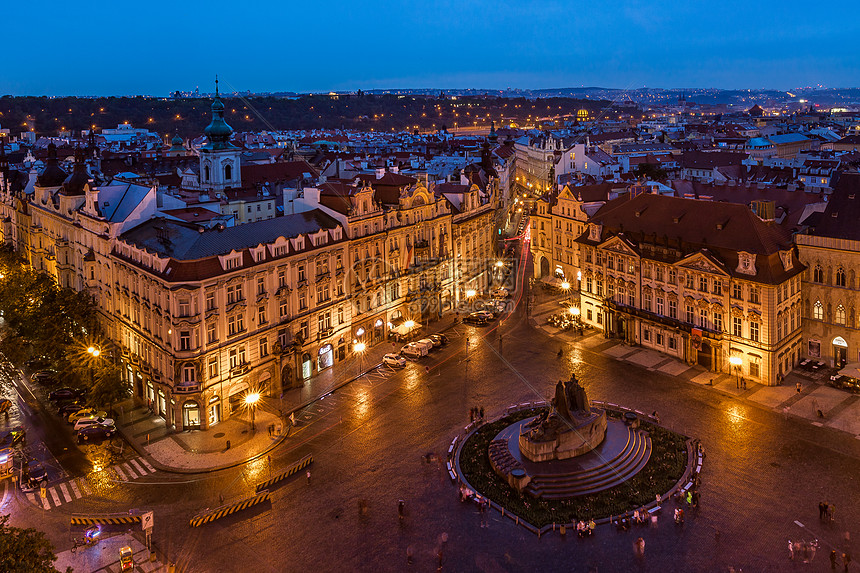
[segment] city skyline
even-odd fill
[[[429,7],[382,1],[370,8],[334,0],[325,10],[295,5],[286,10],[268,1],[250,10],[237,9],[228,3],[187,3],[179,13],[172,5],[157,1],[148,12],[120,8],[106,12],[49,2],[40,18],[44,27],[86,30],[66,57],[57,57],[57,43],[34,42],[26,48],[26,63],[9,66],[0,80],[0,93],[14,95],[160,95],[196,87],[208,93],[217,72],[228,90],[259,92],[318,92],[369,89],[409,89],[432,88],[535,89],[555,87],[598,86],[621,89],[645,87],[738,89],[747,88],[789,89],[814,85],[845,87],[860,85],[860,68],[851,60],[851,39],[857,35],[859,25],[848,21],[835,28],[831,12],[804,11],[802,20],[795,16],[802,5],[767,2],[757,5],[755,26],[749,26],[746,6],[734,1],[717,12],[696,6],[662,7],[640,2],[613,9],[556,2],[535,5],[507,2],[438,2]],[[32,16],[22,4],[8,7],[10,21],[25,21]],[[128,29],[133,19],[137,33]]]

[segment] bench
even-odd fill
[[[660,513],[662,509],[660,505],[657,505],[647,510],[648,515],[655,515]]]

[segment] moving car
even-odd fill
[[[106,417],[107,413],[104,411],[98,411],[93,408],[85,408],[77,411],[69,415],[67,419],[69,424],[75,424],[79,419],[84,418],[93,418]]]
[[[82,428],[79,430],[77,435],[79,443],[94,440],[99,440],[112,437],[117,432],[116,427],[112,424],[94,424]]]
[[[10,447],[24,440],[26,432],[23,426],[17,426],[12,429],[1,434],[0,435],[0,448]]]
[[[397,354],[392,353],[388,353],[383,356],[382,360],[383,364],[391,366],[401,367],[406,365],[407,361],[404,357]]]
[[[1,398],[3,399],[0,399],[0,413],[2,413],[6,412],[11,408],[12,402],[11,400],[5,398]]]
[[[492,314],[488,313],[484,311],[480,311],[471,313],[465,317],[464,316],[463,322],[465,323],[479,325],[484,325],[492,320]]]
[[[38,464],[29,466],[27,473],[26,482],[29,487],[33,489],[38,488],[43,486],[47,486],[48,478],[48,472],[42,465]]]
[[[509,292],[506,288],[502,287],[497,287],[491,293],[493,298],[505,299],[509,296]]]
[[[82,418],[76,421],[73,429],[77,432],[81,430],[82,428],[93,425],[105,425],[107,426],[114,425],[114,420],[110,418],[100,417],[90,417],[86,418]]]
[[[67,387],[65,387],[53,391],[49,393],[49,399],[53,401],[65,400],[66,399],[75,399],[79,398],[85,394],[85,391]]]

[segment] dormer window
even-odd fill
[[[232,166],[228,164],[224,166],[224,177],[226,181],[231,181],[232,179]]]

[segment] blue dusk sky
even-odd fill
[[[7,32],[0,72],[0,95],[165,95],[174,90],[212,91],[212,79],[217,72],[228,90],[299,92],[383,88],[537,88],[591,86],[622,88],[650,87],[791,88],[821,84],[831,88],[860,86],[860,64],[857,40],[860,35],[860,10],[855,2],[814,3],[785,0],[703,2],[699,1],[580,2],[547,0],[344,1],[201,0],[127,2],[83,0],[76,2],[6,0],[2,16]]]

